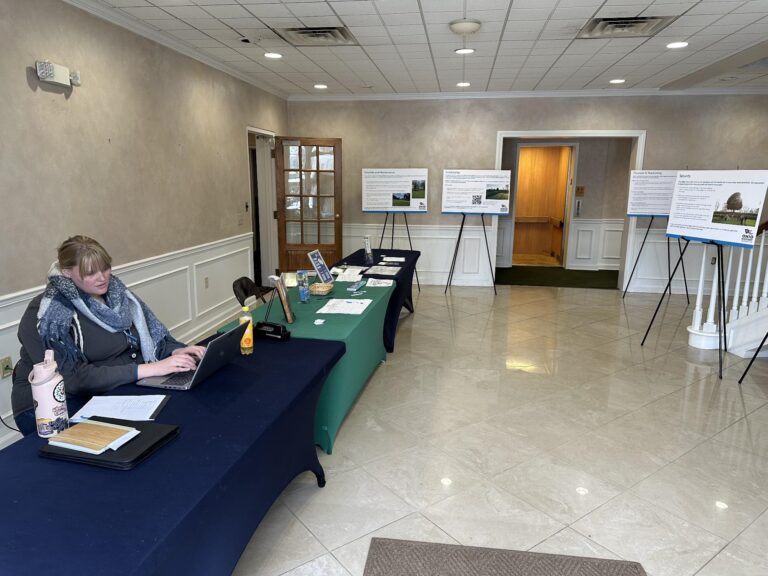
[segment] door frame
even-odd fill
[[[570,242],[570,234],[571,212],[574,200],[573,199],[575,191],[576,171],[578,162],[579,146],[578,142],[548,142],[544,141],[538,142],[525,141],[515,143],[515,180],[513,209],[511,215],[513,224],[512,227],[512,243],[511,256],[514,260],[513,252],[514,246],[514,218],[516,217],[518,182],[519,184],[520,147],[554,147],[561,148],[566,147],[571,149],[568,170],[568,178],[565,199],[562,256],[562,269],[568,269],[567,262],[568,250]]]
[[[500,170],[501,166],[504,138],[530,139],[537,138],[629,138],[633,139],[633,170],[642,170],[647,130],[523,130],[515,131],[497,131],[495,169]],[[623,241],[625,245],[624,258],[621,263],[619,273],[619,286],[625,290],[629,275],[627,269],[634,253],[636,218],[625,218]]]
[[[258,151],[257,155],[257,194],[259,209],[259,243],[262,278],[254,279],[259,285],[266,286],[266,278],[278,268],[277,224],[273,216],[276,206],[276,188],[274,158],[271,158],[267,167],[258,162]],[[250,126],[246,126],[246,151],[249,151],[248,135],[265,136],[272,139],[271,149],[274,150],[274,142],[275,132],[268,130]],[[251,180],[250,166],[248,162],[249,184]]]

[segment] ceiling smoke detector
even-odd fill
[[[677,17],[637,17],[615,18],[594,18],[588,21],[576,37],[584,39],[607,39],[616,38],[649,37],[653,36],[673,22]]]
[[[452,32],[458,35],[466,35],[473,34],[479,30],[481,26],[481,22],[477,20],[464,18],[464,19],[455,20],[449,23],[449,27]]]
[[[350,31],[345,27],[306,27],[304,28],[296,28],[276,29],[275,32],[286,41],[294,46],[299,47],[334,46],[345,46],[358,45],[357,41]]]

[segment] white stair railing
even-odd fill
[[[726,328],[728,336],[729,350],[741,356],[749,356],[760,341],[768,328],[768,260],[768,251],[765,247],[766,241],[766,233],[760,233],[753,249],[730,247],[727,263],[724,271],[725,279],[722,286],[723,292],[722,297],[729,312]],[[720,322],[717,305],[720,288],[719,275],[720,264],[714,261],[708,261],[708,256],[712,253],[705,244],[703,249],[692,322],[689,328],[689,345],[699,348],[713,349],[718,347],[718,326]],[[706,281],[712,275],[705,317],[704,316],[704,301]]]

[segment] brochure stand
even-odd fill
[[[622,296],[622,300],[625,297],[637,266],[644,247],[646,243],[647,237],[654,221],[656,215],[651,215],[649,223],[632,269],[625,289]],[[682,262],[682,270],[687,302],[689,305],[690,303],[689,293],[686,274],[684,266],[684,262]],[[667,237],[668,274],[668,276],[671,276],[671,263],[669,237]],[[682,250],[681,247],[680,240],[678,237],[678,247],[680,254]],[[670,283],[668,291],[671,297],[671,285]]]
[[[467,213],[462,213],[462,219],[454,253],[448,278],[444,293],[445,294],[451,284],[458,252],[463,232],[463,230]],[[497,296],[497,291],[495,285],[495,277],[493,265],[491,259],[488,241],[484,219],[484,214],[480,214],[488,259],[490,269],[492,278],[492,282],[494,293]]]
[[[402,213],[406,228],[410,250],[413,251],[412,241],[407,220],[407,214],[403,211]],[[394,233],[396,212],[392,212],[391,235],[391,242],[390,249],[394,249]],[[379,249],[381,249],[387,225],[389,218],[390,212],[386,212],[385,220],[380,239]],[[417,282],[417,288],[420,293],[420,284],[417,270],[414,266],[414,270]]]
[[[716,246],[717,254],[718,276],[718,292],[717,297],[718,317],[718,346],[719,368],[718,375],[722,380],[723,358],[723,351],[727,352],[727,336],[725,328],[727,315],[725,298],[723,297],[725,285],[724,277],[723,256],[724,253],[722,244],[714,241],[707,241],[702,244]],[[683,237],[685,244],[680,251],[680,255],[676,264],[669,278],[668,283],[664,290],[641,343],[641,347],[644,345],[667,292],[671,290],[671,284],[675,274],[682,263],[685,251],[690,243],[690,239]]]

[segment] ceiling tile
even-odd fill
[[[250,13],[241,6],[237,5],[215,5],[213,6],[205,6],[204,10],[216,18],[246,18],[252,16]]]
[[[244,7],[255,16],[260,18],[263,17],[292,17],[292,14],[283,4],[271,3],[269,4],[244,4]]]
[[[210,18],[210,14],[209,14],[201,8],[196,6],[180,6],[178,7],[170,7],[164,8],[164,10],[174,16],[183,20],[194,19],[203,19]]]

